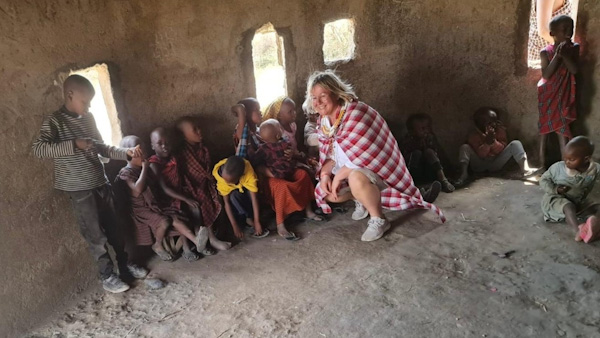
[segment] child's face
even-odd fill
[[[170,152],[171,148],[167,138],[163,133],[154,132],[151,137],[151,147],[155,152],[158,157],[165,158],[170,156]]]
[[[278,120],[283,123],[288,124],[295,122],[296,118],[296,116],[295,105],[289,102],[284,102],[281,107],[280,110],[278,117]]]
[[[565,149],[565,153],[563,158],[568,169],[577,170],[581,172],[585,171],[589,166],[590,156],[586,156],[582,154],[582,150],[576,147],[577,146],[567,145]]]
[[[69,110],[81,116],[82,116],[88,113],[91,102],[95,94],[94,92],[84,88],[80,88],[70,91],[67,95],[66,102]]]
[[[260,104],[256,101],[246,105],[247,112],[249,115],[250,119],[255,125],[259,125],[261,123],[262,119],[262,115],[260,109]]]
[[[265,142],[270,143],[275,143],[278,141],[280,134],[277,130],[275,126],[271,124],[263,124],[260,128],[259,132],[261,137]]]
[[[180,129],[184,136],[185,140],[189,143],[194,144],[198,144],[202,143],[203,139],[201,131],[199,127],[198,126],[186,121],[187,122],[182,122],[179,126]]]
[[[491,128],[495,130],[497,128],[498,122],[497,115],[496,113],[492,111],[488,111],[488,113],[479,117],[478,118],[475,122],[477,127],[482,131],[484,132]]]
[[[553,36],[555,43],[560,43],[564,41],[570,41],[573,35],[573,31],[574,29],[572,24],[565,22],[558,24],[555,28],[555,29],[551,31],[551,35]]]
[[[413,132],[418,138],[423,139],[427,137],[431,132],[431,128],[428,120],[418,120],[413,123]]]

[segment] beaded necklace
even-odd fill
[[[338,128],[345,113],[346,109],[346,105],[343,106],[335,122],[331,128],[329,128],[323,124],[321,124],[321,126],[323,134],[324,134],[330,138],[334,136]]]

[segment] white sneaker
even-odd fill
[[[363,234],[361,240],[366,242],[370,241],[374,241],[382,237],[384,233],[390,229],[391,224],[385,219],[374,217],[368,221],[368,226],[366,230]]]
[[[352,219],[357,221],[365,218],[369,215],[368,211],[361,203],[356,200],[355,201],[355,209],[352,214]]]

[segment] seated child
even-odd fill
[[[538,124],[540,136],[540,144],[539,153],[542,172],[545,167],[547,135],[551,133],[556,133],[558,137],[561,153],[564,157],[565,141],[572,137],[570,125],[577,117],[576,108],[576,82],[575,75],[578,71],[579,51],[579,44],[571,42],[574,29],[574,20],[567,15],[558,15],[551,20],[549,24],[550,33],[555,43],[546,46],[540,53],[542,72],[542,78],[538,83],[538,103],[539,117]]]
[[[200,203],[199,209],[192,209],[200,212],[195,216],[202,224],[208,228],[208,239],[211,246],[219,250],[227,250],[231,247],[231,243],[222,241],[217,238],[214,232],[213,225],[220,213],[222,208],[217,194],[215,178],[211,174],[211,163],[209,151],[203,144],[202,134],[197,122],[190,116],[179,119],[177,124],[177,128],[183,139],[182,149],[179,157],[184,187],[184,192]]]
[[[595,240],[600,232],[600,204],[590,201],[586,198],[592,190],[596,181],[600,176],[600,165],[592,161],[591,157],[594,151],[594,146],[587,137],[579,136],[566,143],[564,160],[554,164],[541,176],[540,185],[545,192],[541,204],[545,221],[556,222],[566,221],[576,232],[575,240],[587,242]],[[591,215],[584,224],[578,225],[577,216]]]
[[[223,160],[216,164],[213,170],[213,175],[217,182],[217,190],[224,200],[225,210],[233,229],[234,233],[237,238],[243,238],[243,233],[237,222],[244,219],[247,225],[254,227],[254,233],[251,237],[258,238],[263,238],[269,235],[269,230],[262,228],[259,217],[259,204],[257,194],[258,190],[257,181],[257,177],[249,161],[239,156],[232,156]]]
[[[267,106],[262,117],[263,121],[270,119],[274,119],[278,121],[282,130],[282,136],[286,141],[290,143],[291,148],[294,153],[298,153],[298,146],[296,138],[297,127],[296,120],[295,102],[290,98],[286,96],[281,96]]]
[[[323,221],[323,218],[315,214],[311,207],[311,203],[314,199],[314,187],[309,174],[304,170],[297,168],[294,160],[287,157],[285,152],[291,147],[290,143],[282,139],[281,129],[277,120],[273,119],[268,119],[261,124],[260,135],[265,143],[260,146],[252,159],[255,169],[266,178],[265,194],[276,214],[276,218],[278,234],[287,240],[296,240],[300,239],[293,233],[287,230],[284,222],[286,217],[295,212],[305,210],[308,220]]]
[[[199,208],[199,203],[193,199],[181,193],[182,189],[181,181],[178,169],[178,165],[175,157],[171,155],[171,149],[169,139],[164,128],[161,127],[154,130],[151,134],[151,145],[156,154],[149,158],[150,167],[155,179],[159,184],[157,191],[157,198],[159,207],[163,210],[170,208],[179,213],[183,214],[181,201],[184,203],[192,210]],[[194,243],[198,252],[206,256],[214,254],[214,251],[207,247],[208,235],[208,231],[206,227],[200,227],[197,231],[196,237],[184,233],[185,238],[182,241],[184,253],[183,257],[190,262],[200,258],[191,250],[190,245],[186,238]]]
[[[520,168],[518,178],[524,177],[528,166],[526,153],[520,141],[514,140],[507,144],[507,138],[506,129],[498,119],[496,111],[492,108],[486,107],[481,107],[474,113],[473,118],[476,128],[468,135],[468,143],[461,146],[459,153],[459,160],[461,167],[461,175],[455,184],[461,186],[468,180],[468,168],[477,173],[486,172],[499,172],[508,162],[512,158],[516,161]]]
[[[318,137],[317,128],[318,113],[312,109],[312,105],[307,101],[305,101],[302,106],[305,116],[307,121],[304,130],[304,143],[308,150],[307,154],[308,156],[309,162],[312,161],[317,162],[314,164],[318,164],[319,152],[319,141]]]
[[[121,181],[126,184],[128,192],[130,196],[131,215],[136,227],[136,244],[141,245],[152,245],[152,249],[162,260],[169,261],[173,260],[171,254],[165,250],[162,243],[166,235],[171,236],[176,236],[183,235],[188,238],[194,240],[194,236],[192,232],[184,222],[179,218],[180,214],[177,210],[170,208],[163,210],[160,209],[154,196],[148,184],[151,179],[148,166],[148,161],[140,157],[129,160],[127,166],[121,169],[115,181],[118,185]],[[141,145],[141,140],[136,136],[125,136],[119,146],[131,148]],[[167,232],[172,224],[176,231]],[[151,240],[154,235],[154,241]]]
[[[262,118],[261,115],[259,102],[254,98],[248,98],[241,100],[235,105],[231,107],[232,113],[239,119],[234,134],[234,144],[236,148],[236,155],[246,158],[254,153],[260,144],[257,134],[257,130]]]
[[[432,129],[432,120],[430,116],[426,114],[421,113],[409,116],[406,123],[408,133],[401,144],[401,150],[406,160],[409,171],[414,180],[426,182],[436,178],[440,182],[443,191],[449,193],[453,192],[455,188],[446,177],[438,153],[442,150]]]

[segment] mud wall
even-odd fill
[[[468,118],[479,105],[493,105],[503,110],[511,135],[523,139],[528,150],[534,150],[536,135],[536,84],[540,72],[526,69],[526,58],[529,0],[480,1],[399,0],[303,1],[159,1],[55,0],[28,2],[0,0],[0,103],[1,133],[0,228],[3,244],[0,248],[0,335],[13,335],[24,330],[95,281],[95,267],[77,230],[68,200],[63,194],[52,189],[52,162],[34,158],[30,149],[44,117],[59,107],[62,94],[56,81],[60,72],[104,62],[109,65],[116,102],[124,134],[134,133],[144,137],[156,126],[169,123],[183,114],[194,114],[203,118],[205,137],[215,159],[231,154],[231,133],[235,122],[227,108],[239,98],[254,95],[254,88],[250,44],[254,30],[271,21],[285,40],[288,92],[298,102],[302,102],[306,79],[310,72],[324,68],[321,49],[323,23],[350,16],[356,20],[357,58],[337,67],[340,74],[354,84],[360,98],[381,112],[397,135],[402,135],[405,116],[418,110],[434,116],[436,130],[448,153],[453,157],[469,127]],[[597,57],[600,52],[600,17],[600,4],[594,0],[581,0],[578,29],[582,44],[584,65],[579,80],[581,92],[581,117],[575,131],[589,133],[598,140],[600,107],[595,89],[600,80]]]

